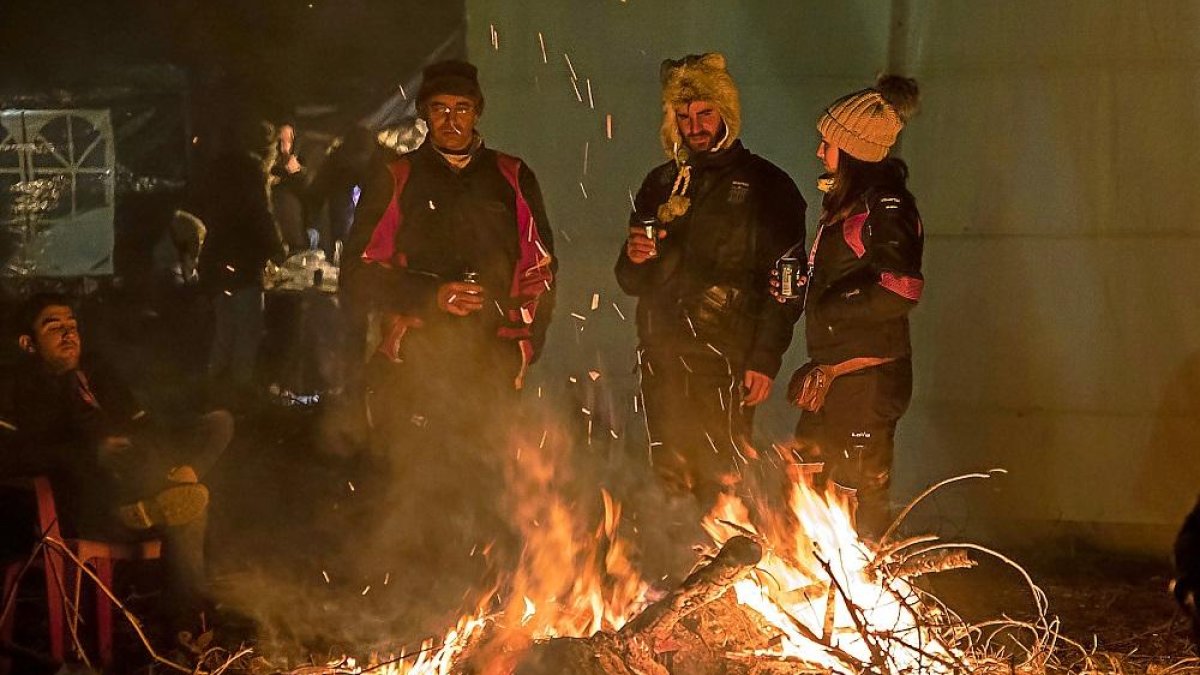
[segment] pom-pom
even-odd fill
[[[884,74],[879,77],[876,88],[887,103],[892,106],[903,121],[907,122],[919,110],[919,90],[916,80],[896,75]]]
[[[690,206],[690,199],[681,195],[673,195],[669,197],[667,202],[659,206],[657,213],[658,219],[664,223],[670,222],[685,214]]]

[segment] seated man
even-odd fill
[[[20,307],[14,323],[21,356],[16,364],[0,375],[0,479],[47,474],[53,485],[62,526],[67,536],[130,541],[159,535],[164,541],[169,619],[178,628],[187,628],[204,597],[205,579],[203,549],[209,491],[198,479],[231,441],[233,419],[224,411],[206,414],[185,444],[195,448],[183,464],[183,455],[172,457],[147,415],[115,372],[82,352],[82,343],[75,316],[66,297],[39,293]]]

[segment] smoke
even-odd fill
[[[706,540],[699,526],[701,511],[691,498],[665,496],[649,468],[641,417],[631,414],[632,393],[621,378],[589,377],[586,370],[574,375],[531,383],[520,402],[501,404],[487,387],[459,390],[458,401],[440,415],[418,416],[384,390],[373,403],[376,443],[355,460],[317,459],[303,446],[328,437],[297,428],[284,465],[259,468],[284,484],[282,490],[238,495],[271,516],[264,523],[242,516],[232,529],[215,527],[209,549],[224,561],[214,590],[224,606],[255,623],[260,653],[304,659],[311,654],[410,651],[424,639],[440,635],[463,614],[500,610],[514,600],[513,579],[548,599],[568,595],[573,570],[602,563],[612,541],[596,542],[606,514],[604,492],[625,515],[611,538],[633,543],[632,563],[647,581],[666,586],[681,578],[696,560],[692,545]],[[540,569],[564,575],[549,581]],[[326,412],[326,423],[346,411]]]

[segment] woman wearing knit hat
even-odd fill
[[[895,427],[911,399],[912,375],[908,315],[921,297],[922,226],[913,196],[906,190],[907,165],[888,153],[916,106],[919,94],[915,80],[883,75],[875,86],[844,96],[827,107],[817,124],[822,139],[816,152],[827,170],[817,185],[824,193],[819,228],[809,253],[805,295],[807,353],[811,361],[793,375],[788,398],[803,410],[796,429],[797,451],[803,460],[825,462],[817,484],[832,482],[857,494],[857,525],[863,537],[878,537],[889,524],[889,494]]]

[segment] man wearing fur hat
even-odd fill
[[[637,297],[641,392],[647,418],[652,463],[667,487],[695,494],[703,508],[736,480],[737,464],[748,452],[753,409],[769,396],[800,309],[771,301],[769,276],[779,258],[804,238],[805,203],[795,184],[784,171],[746,149],[738,138],[741,116],[737,90],[721,54],[711,53],[664,61],[661,71],[663,114],[661,141],[669,161],[651,170],[638,192],[627,238],[616,265],[616,276],[624,292]]]

